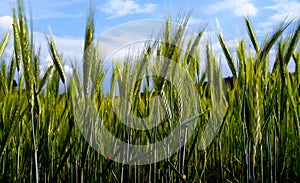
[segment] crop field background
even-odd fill
[[[103,92],[103,81],[106,74],[99,50],[94,43],[94,11],[89,12],[86,25],[83,61],[80,66],[83,71],[82,79],[75,65],[73,74],[70,78],[66,77],[63,68],[63,57],[57,49],[52,35],[45,35],[48,47],[53,63],[42,76],[39,69],[40,59],[39,48],[34,44],[30,22],[26,17],[20,0],[13,12],[13,30],[1,36],[0,49],[1,66],[0,75],[0,182],[7,182],[296,182],[300,180],[300,22],[284,22],[270,34],[266,35],[263,43],[258,42],[250,20],[245,17],[244,24],[248,34],[247,40],[240,40],[233,51],[229,49],[221,33],[216,32],[216,36],[222,49],[224,56],[232,74],[232,78],[224,82],[220,75],[219,66],[220,58],[213,52],[212,45],[207,41],[204,53],[197,52],[205,28],[197,32],[197,36],[190,38],[189,45],[182,44],[185,29],[189,20],[189,14],[178,21],[179,25],[177,31],[170,31],[170,17],[162,28],[161,39],[153,43],[145,44],[145,48],[138,58],[142,61],[137,63],[131,62],[132,57],[127,56],[124,62],[114,62],[110,89],[110,93]],[[199,115],[192,120],[195,127],[192,135],[175,154],[155,163],[143,165],[122,164],[114,161],[115,156],[126,154],[128,149],[121,149],[109,156],[104,156],[94,148],[93,139],[97,135],[88,132],[88,139],[82,135],[82,129],[90,130],[101,123],[116,137],[123,141],[139,144],[146,144],[158,142],[171,133],[176,124],[185,129],[191,122],[182,121],[182,111],[191,112],[196,109],[188,108],[182,104],[195,100],[199,105],[196,111]],[[176,68],[169,67],[168,59],[172,60],[186,71],[198,95],[192,95],[188,98],[182,96],[184,92],[160,77],[145,77],[143,81],[136,79],[155,72],[174,72]],[[149,117],[161,120],[160,124],[148,130],[136,130],[124,125],[112,106],[126,102],[129,111],[141,118]],[[213,109],[219,102],[224,102],[224,114],[221,119],[221,125],[211,143],[206,145],[200,138],[212,115]],[[93,105],[87,106],[94,109],[99,124],[75,122],[81,117],[87,120],[90,114],[84,105],[86,100],[93,100]],[[155,112],[156,108],[151,107],[151,100],[159,95],[166,115],[161,117]],[[11,58],[2,56],[11,37],[14,48]],[[200,58],[205,58],[206,63],[205,73],[200,73]],[[290,61],[295,63],[295,72],[291,73],[286,69]],[[269,70],[270,58],[274,59],[274,66]],[[116,97],[115,93],[126,95],[126,99]],[[215,77],[216,81],[213,86],[208,78]],[[151,56],[161,56],[160,59],[151,60]],[[219,98],[212,95],[217,90]],[[61,84],[64,89],[63,93],[59,90]],[[245,45],[250,42],[251,48]],[[271,56],[271,50],[276,52]],[[80,110],[85,111],[79,115]]]

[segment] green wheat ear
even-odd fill
[[[89,94],[91,74],[91,70],[93,55],[93,49],[94,31],[94,19],[95,13],[94,15],[94,10],[91,5],[90,7],[89,16],[88,16],[85,33],[84,47],[83,66],[83,85],[84,93],[85,95]]]
[[[50,53],[52,59],[56,69],[58,72],[61,79],[64,84],[66,84],[66,76],[64,72],[60,57],[59,56],[57,52],[55,44],[53,38],[52,34],[50,34],[50,38],[46,37],[48,44],[49,53]]]
[[[223,38],[221,34],[220,33],[216,36],[218,36],[218,39],[223,51],[223,52],[225,56],[230,69],[234,77],[238,76],[237,75],[236,71],[236,67],[234,63],[234,60],[233,60],[231,52],[230,52],[228,47],[225,43]]]
[[[259,45],[257,41],[256,36],[253,30],[250,20],[247,18],[245,18],[246,25],[247,27],[247,31],[253,46],[254,46],[254,48],[257,54],[258,52],[259,54]]]
[[[13,11],[13,22],[12,27],[13,25],[14,41],[14,46],[15,58],[17,66],[17,70],[20,71],[21,55],[20,41],[19,34],[19,29],[16,16],[16,12],[14,8]]]
[[[10,34],[8,31],[2,39],[0,45],[0,57],[1,57],[7,45],[10,35]]]

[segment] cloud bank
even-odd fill
[[[110,0],[102,6],[100,8],[101,11],[108,15],[110,15],[106,18],[111,19],[116,18],[128,15],[134,14],[145,13],[149,13],[154,11],[157,4],[154,4],[150,3],[142,5],[143,4],[138,4],[136,1],[132,0]]]

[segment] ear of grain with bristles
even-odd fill
[[[300,96],[300,86],[299,88],[300,84],[300,47],[299,47],[297,53],[295,53],[294,51],[293,56],[295,62],[296,68],[295,70],[297,82],[298,88],[299,86],[298,92]]]
[[[15,9],[13,9],[13,22],[12,27],[13,25],[14,41],[14,50],[16,62],[18,72],[19,71],[20,71],[21,55],[20,45],[19,34],[19,30],[17,20]]]
[[[61,63],[61,60],[57,52],[56,48],[52,35],[49,37],[51,38],[47,38],[48,42],[49,53],[50,53],[52,59],[56,69],[58,72],[62,82],[65,84],[66,84],[66,76],[64,72],[63,67]]]
[[[256,165],[256,161],[255,161],[257,145],[261,143],[261,115],[262,117],[261,110],[261,105],[260,103],[262,94],[261,96],[261,92],[262,93],[260,89],[260,82],[259,80],[261,76],[259,75],[261,74],[256,74],[258,75],[254,77],[253,98],[252,97],[253,103],[253,112],[255,120],[255,123],[252,130],[253,130],[253,135],[254,137],[252,145],[252,162],[254,167]]]
[[[292,54],[296,47],[298,43],[298,41],[300,38],[300,23],[299,23],[292,37],[289,45],[288,46],[287,53],[285,55],[285,61],[288,66],[288,63],[290,60],[292,56]]]
[[[9,85],[9,89],[11,92],[13,88],[13,84],[15,72],[16,64],[15,65],[15,60],[12,56],[10,67],[9,76],[8,80],[9,78],[8,87]]]
[[[253,30],[249,19],[247,18],[245,19],[248,33],[249,36],[253,46],[254,46],[254,48],[257,54],[259,53],[259,45],[256,38],[255,34]]]
[[[0,50],[0,57],[1,57],[7,45],[10,35],[10,34],[11,33],[7,32],[4,37],[1,41]]]
[[[265,62],[264,60],[267,56],[269,53],[271,49],[278,39],[282,34],[283,32],[287,27],[290,23],[289,24],[285,26],[281,25],[280,26],[271,36],[269,39],[270,40],[265,41],[265,43],[261,49],[260,53],[259,54],[259,58],[258,62],[260,63],[261,62]]]
[[[236,77],[236,67],[234,63],[234,61],[228,48],[223,39],[222,35],[220,34],[218,34],[218,39],[221,46],[224,54],[225,56],[230,69],[234,77]]]
[[[7,89],[6,78],[3,74],[5,74],[4,72],[2,75],[2,72],[0,72],[0,81],[1,85],[0,86],[1,92],[2,90],[5,95],[7,93]],[[3,65],[2,66],[3,68]]]
[[[86,27],[85,32],[84,48],[83,63],[83,87],[84,95],[88,95],[89,94],[90,86],[91,72],[93,48],[94,30],[94,10],[92,5],[90,5],[89,15],[87,19]]]
[[[195,75],[200,75],[200,63],[198,62],[199,58],[199,55],[197,51],[198,47],[199,44],[202,36],[204,32],[204,27],[203,30],[199,31],[199,32],[191,47],[186,60],[187,64],[191,64],[189,66],[189,71],[191,78],[195,78],[197,76]]]
[[[245,44],[244,40],[240,40],[242,41],[239,41],[239,44],[237,48],[238,64],[239,64],[238,67],[238,73],[239,71],[238,77],[241,78],[239,81],[243,81],[243,80],[245,73],[243,73],[245,65],[246,59],[246,55]]]
[[[91,64],[92,58],[93,47],[94,31],[94,11],[92,8],[92,6],[90,6],[90,13],[88,18],[85,32],[84,51],[83,70],[83,84],[84,94],[86,95],[89,93],[90,85]]]
[[[34,95],[32,81],[32,69],[30,52],[29,47],[29,40],[28,29],[26,21],[26,18],[22,15],[24,14],[23,9],[23,5],[21,1],[18,1],[18,18],[20,30],[19,34],[20,36],[20,40],[21,52],[24,70],[24,75],[26,86],[27,97],[30,105],[33,105],[34,99],[33,101]]]
[[[39,58],[36,54],[33,59],[34,59],[34,73],[33,71],[34,75],[34,80],[36,85],[35,88],[37,89],[39,86],[39,81],[40,83],[39,76]]]

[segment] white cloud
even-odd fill
[[[274,3],[275,4],[271,6],[267,6],[263,8],[266,12],[268,10],[272,11],[272,15],[268,17],[267,17],[266,21],[259,23],[258,26],[260,30],[259,33],[261,33],[265,34],[266,32],[270,32],[274,30],[274,27],[278,26],[279,24],[285,20],[292,20],[299,21],[300,19],[300,2],[298,1],[293,1],[275,0]]]
[[[298,1],[279,1],[274,5],[265,7],[264,9],[269,10],[273,10],[277,13],[275,13],[270,17],[269,18],[270,20],[279,22],[283,20],[285,18],[289,18],[300,19],[300,2]]]
[[[277,22],[276,23],[271,21],[264,21],[266,22],[262,22],[258,23],[257,27],[258,27],[257,33],[258,35],[262,35],[265,36],[267,32],[268,33],[274,31],[274,27],[276,26]]]
[[[204,20],[202,19],[191,17],[190,16],[189,23],[190,24],[203,24],[204,22]]]
[[[239,6],[235,8],[234,13],[237,16],[254,16],[256,15],[258,10],[257,9],[252,3],[246,3],[242,6]]]
[[[12,28],[12,24],[13,20],[12,17],[8,16],[3,16],[1,17],[0,18],[0,30],[4,32],[5,32],[11,29]]]
[[[152,20],[134,21],[119,25],[102,34],[99,38],[100,44],[100,52],[104,60],[109,59],[114,59],[123,58],[129,52],[138,52],[136,51],[144,48],[144,43],[153,39],[156,39],[159,34],[164,27],[165,23],[163,20],[156,20],[154,19]]]
[[[208,22],[204,20],[199,18],[190,17],[189,19],[188,26],[188,27],[201,26],[205,25],[205,24]]]
[[[71,76],[73,73],[73,68],[69,65],[64,65],[64,69],[65,73],[67,76]]]
[[[151,4],[151,3],[143,5],[139,4],[138,4],[133,0],[110,0],[100,8],[103,12],[109,15],[108,19],[116,18],[132,14],[145,13],[153,12],[154,11],[157,4]]]
[[[215,13],[226,10],[231,11],[233,11],[235,16],[256,16],[258,10],[253,3],[250,2],[250,0],[223,0],[223,1],[216,3],[214,3],[205,8],[205,12],[208,14]]]

